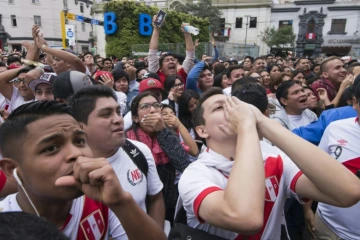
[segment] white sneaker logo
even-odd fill
[[[130,154],[134,157],[136,157],[139,153],[138,154],[137,149],[134,149],[130,151]]]

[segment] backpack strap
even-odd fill
[[[122,146],[123,149],[132,160],[134,163],[145,176],[147,179],[148,169],[148,164],[146,159],[144,155],[140,149],[130,141],[127,138],[123,147]]]

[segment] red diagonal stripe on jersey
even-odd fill
[[[342,164],[355,174],[356,174],[359,169],[360,171],[360,157],[358,157],[353,159],[352,159],[342,162]]]

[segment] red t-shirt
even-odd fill
[[[183,68],[181,68],[177,73],[178,75],[182,77],[184,85],[186,86],[186,79],[188,74],[185,72]],[[160,79],[160,81],[164,87],[165,78],[166,80],[166,76],[167,75],[163,74],[159,69],[157,73]]]

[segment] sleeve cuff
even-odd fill
[[[292,190],[295,194],[296,193],[295,189],[297,181],[298,181],[299,177],[303,174],[302,171],[299,171],[293,178],[290,185],[291,192]]]
[[[222,190],[221,188],[217,187],[213,186],[215,187],[210,187],[203,190],[196,198],[194,202],[194,213],[195,215],[198,219],[200,223],[204,223],[205,221],[201,219],[198,212],[201,204],[204,198],[210,194],[216,191]]]
[[[189,58],[195,58],[195,51],[186,51],[186,57]]]
[[[149,49],[149,55],[156,55],[158,51],[157,49]]]

